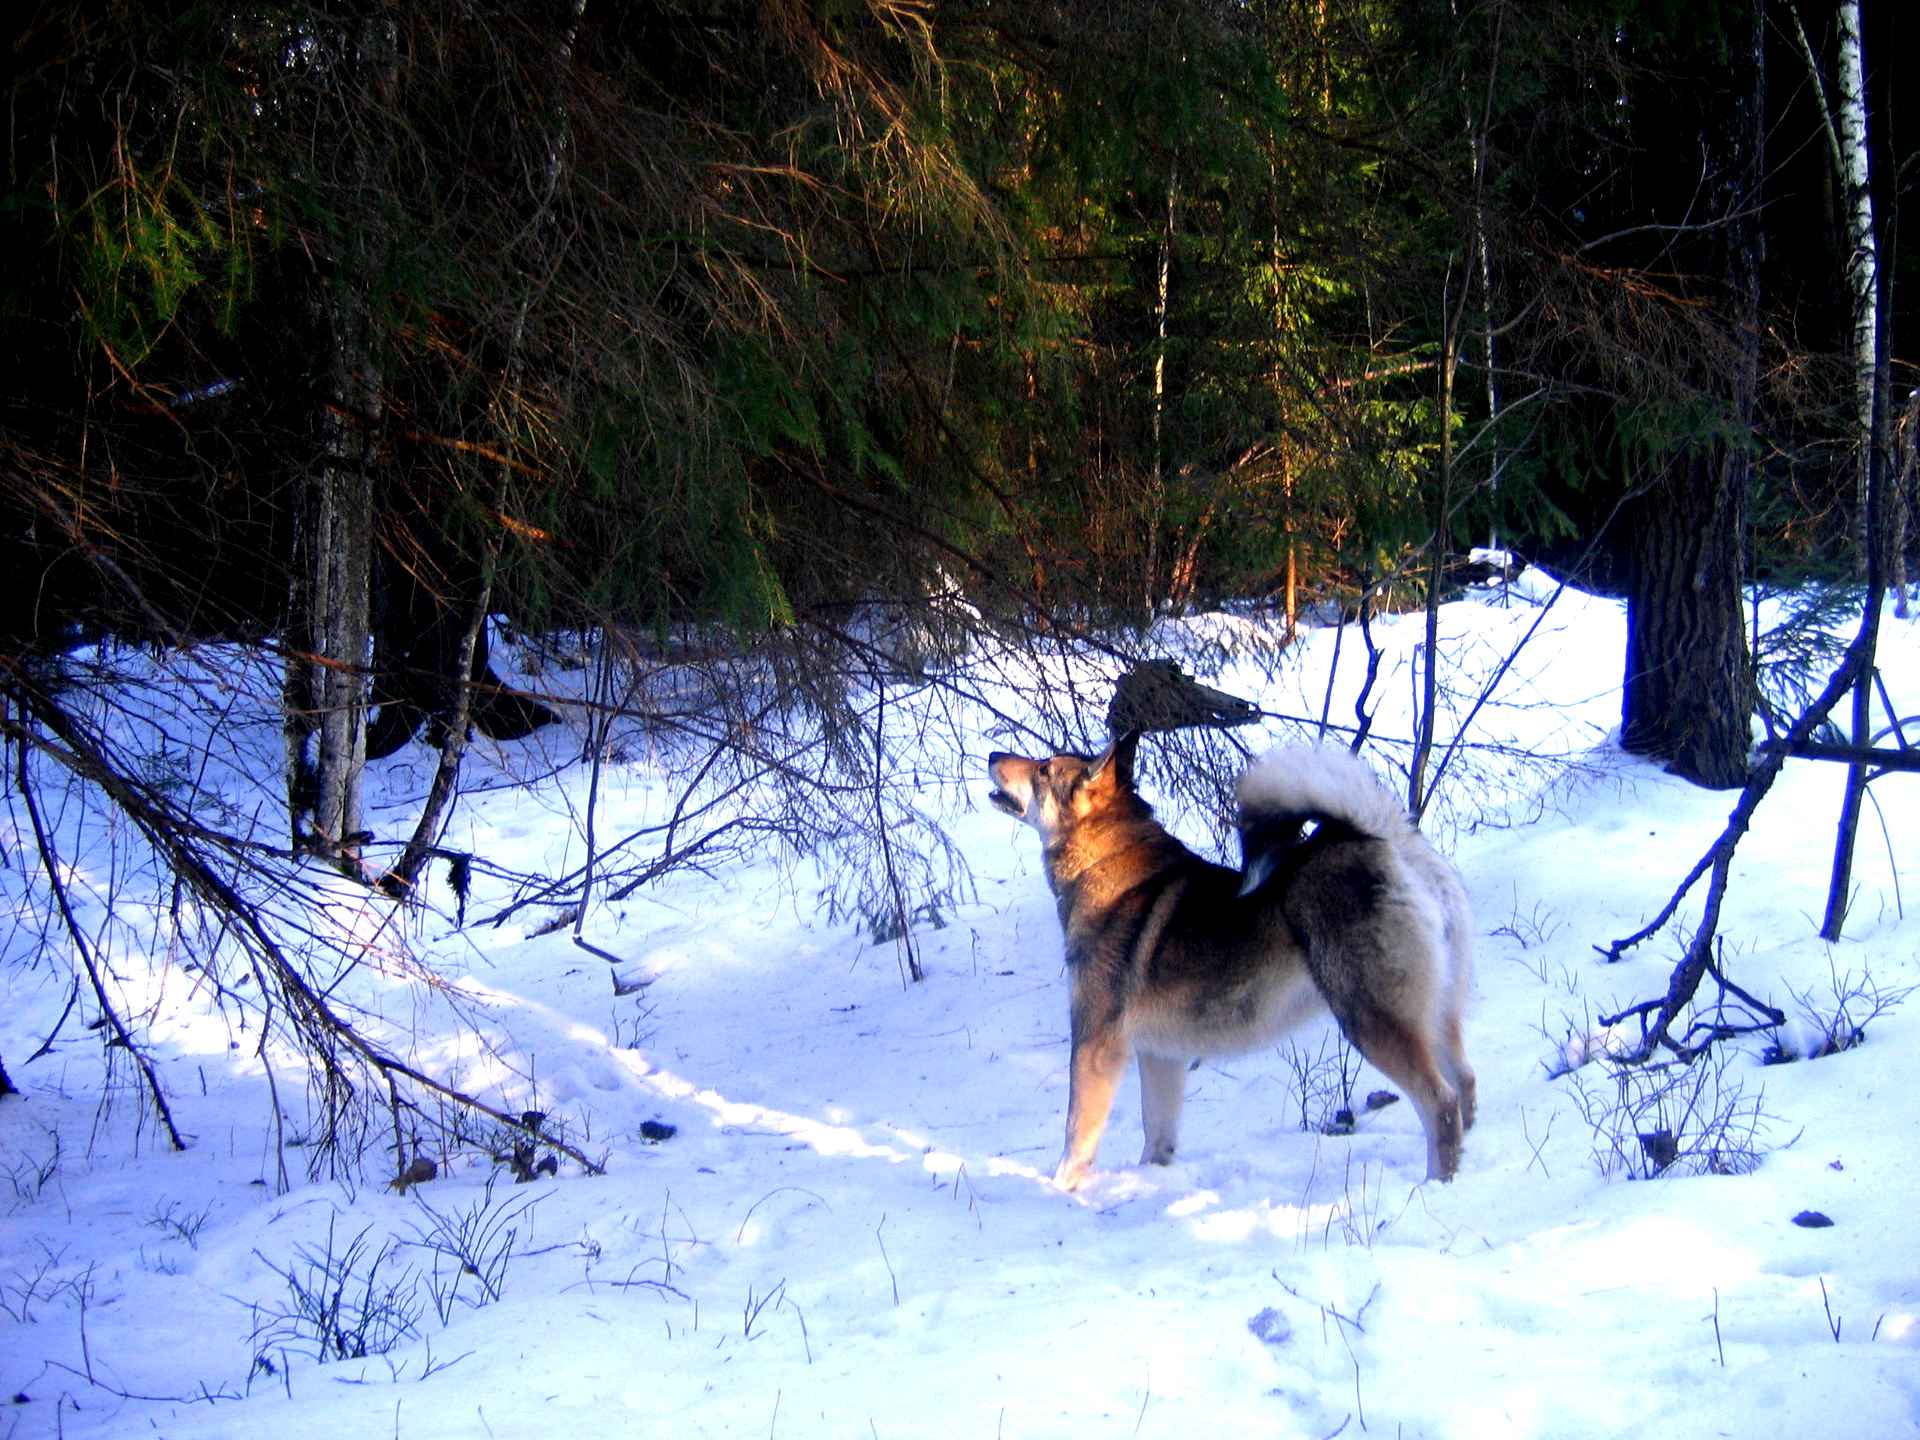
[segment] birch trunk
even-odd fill
[[[1178,163],[1176,157],[1169,170],[1165,218],[1158,263],[1156,313],[1156,347],[1152,375],[1152,466],[1150,486],[1144,604],[1144,619],[1150,623],[1155,612],[1159,543],[1165,520],[1164,457],[1163,433],[1165,402],[1166,346],[1169,324],[1171,255],[1173,246],[1178,194]]]
[[[1455,473],[1452,420],[1462,325],[1469,286],[1463,283],[1460,303],[1455,306],[1442,296],[1442,351],[1437,379],[1439,422],[1439,457],[1432,517],[1433,526],[1428,562],[1424,639],[1421,657],[1415,746],[1409,765],[1408,811],[1418,822],[1430,798],[1427,786],[1427,767],[1434,745],[1438,697],[1439,608],[1444,576]]]
[[[1872,689],[1880,612],[1886,583],[1888,539],[1885,506],[1888,352],[1887,317],[1883,312],[1866,129],[1864,65],[1858,0],[1844,0],[1839,9],[1839,63],[1836,87],[1836,126],[1849,228],[1845,275],[1853,297],[1857,461],[1856,483],[1858,563],[1867,585],[1861,639],[1866,659],[1854,684],[1851,727],[1854,746],[1867,750],[1872,744]],[[1821,936],[1831,944],[1840,938],[1848,906],[1852,858],[1867,779],[1866,765],[1857,761],[1849,766]]]
[[[1869,180],[1865,102],[1865,84],[1859,0],[1843,0],[1838,11],[1839,39],[1835,99],[1838,162],[1847,229],[1844,273],[1853,311],[1854,408],[1857,449],[1854,480],[1857,564],[1863,574],[1867,568],[1867,546],[1884,544],[1884,537],[1868,534],[1867,507],[1874,395],[1878,260],[1872,195]]]
[[[1487,133],[1483,124],[1475,128],[1473,139],[1474,186],[1473,215],[1473,247],[1477,258],[1483,310],[1481,339],[1484,370],[1485,398],[1488,413],[1489,475],[1488,487],[1491,494],[1497,494],[1503,476],[1498,426],[1501,410],[1501,399],[1497,375],[1496,332],[1494,317],[1493,273],[1486,216],[1485,189],[1487,178]],[[1488,539],[1490,549],[1500,545],[1499,535],[1490,529]]]

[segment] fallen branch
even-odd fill
[[[23,734],[16,744],[16,782],[29,817],[43,871],[64,925],[99,1005],[102,1018],[114,1035],[111,1043],[125,1049],[142,1076],[156,1115],[176,1153],[189,1148],[175,1122],[172,1111],[151,1061],[140,1049],[132,1033],[109,996],[95,954],[73,910],[63,875],[64,869],[42,816],[29,762],[29,747]]]
[[[1665,995],[1645,1005],[1655,1015],[1650,1024],[1643,1020],[1643,1040],[1631,1059],[1642,1064],[1661,1046],[1684,1056],[1690,1052],[1669,1037],[1668,1030],[1695,995],[1710,966],[1721,905],[1728,886],[1732,858],[1759,805],[1775,783],[1790,753],[1806,742],[1859,677],[1873,652],[1874,629],[1864,621],[1824,689],[1802,712],[1779,745],[1762,750],[1725,827],[1652,922],[1632,935],[1595,949],[1611,963],[1664,927],[1702,875],[1711,875],[1701,921],[1685,953],[1673,971]]]
[[[19,713],[0,715],[0,729],[19,746],[20,785],[29,798],[27,751],[37,750],[96,788],[127,818],[182,886],[223,920],[223,931],[237,942],[267,1005],[277,996],[304,1054],[315,1063],[331,1119],[357,1090],[339,1051],[347,1052],[388,1089],[399,1131],[399,1081],[450,1102],[460,1110],[482,1115],[576,1161],[587,1173],[601,1174],[603,1167],[523,1113],[507,1112],[429,1075],[381,1048],[355,1028],[314,984],[269,928],[266,916],[220,870],[207,850],[217,848],[242,865],[260,862],[243,854],[243,843],[199,825],[166,796],[125,772],[64,706],[19,665],[0,666],[0,681],[11,695]],[[141,1066],[175,1148],[185,1148],[153,1074],[109,1002],[61,886],[48,841],[42,847],[55,895],[116,1039]]]

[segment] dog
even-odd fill
[[[1141,1164],[1169,1164],[1174,1156],[1186,1074],[1195,1057],[1245,1052],[1330,1009],[1350,1043],[1410,1097],[1426,1135],[1428,1180],[1452,1179],[1476,1108],[1476,1080],[1463,1048],[1462,1015],[1471,975],[1472,921],[1462,882],[1365,764],[1344,750],[1310,747],[1275,750],[1249,768],[1237,784],[1243,864],[1237,872],[1195,854],[1158,823],[1133,784],[1138,733],[1126,733],[1097,758],[1059,753],[1043,761],[998,751],[988,757],[992,804],[1039,832],[1048,883],[1057,900],[1070,978],[1070,1084],[1065,1146],[1052,1182],[1071,1192],[1088,1176],[1127,1060],[1137,1054],[1145,1141]]]

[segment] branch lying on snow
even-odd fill
[[[1695,1057],[1716,1041],[1735,1038],[1741,1035],[1772,1032],[1787,1021],[1785,1012],[1760,1000],[1725,976],[1722,959],[1708,959],[1703,975],[1711,976],[1720,990],[1712,1011],[1712,1018],[1695,1020],[1678,1042],[1663,1038],[1662,1043],[1684,1058]],[[1657,1015],[1668,1002],[1666,996],[1634,1004],[1616,1013],[1599,1017],[1599,1024],[1607,1029],[1630,1017],[1638,1019],[1642,1028],[1641,1048],[1628,1058],[1648,1059],[1651,1052],[1646,1049],[1649,1031],[1648,1015]],[[1731,1022],[1724,1017],[1729,996],[1746,1008],[1746,1018]]]
[[[1712,874],[1700,925],[1671,976],[1666,995],[1619,1013],[1642,1015],[1643,1035],[1633,1059],[1642,1063],[1663,1047],[1687,1059],[1717,1038],[1710,1034],[1697,1049],[1671,1038],[1668,1030],[1689,1004],[1712,966],[1712,952],[1721,907],[1728,885],[1732,858],[1760,803],[1773,786],[1792,750],[1806,743],[1844,694],[1852,687],[1870,658],[1876,637],[1872,625],[1863,623],[1822,692],[1804,709],[1777,747],[1764,748],[1722,832],[1698,861],[1654,920],[1632,935],[1595,949],[1610,963],[1663,928],[1701,877]]]
[[[150,1058],[142,1052],[126,1022],[114,1006],[106,988],[94,951],[74,912],[62,877],[64,869],[43,818],[29,763],[29,749],[25,743],[16,743],[16,783],[27,811],[41,863],[63,923],[93,991],[103,1020],[113,1032],[113,1044],[126,1050],[140,1073],[157,1117],[176,1152],[189,1148],[178,1128]]]
[[[422,1113],[406,1092],[409,1087],[496,1122],[568,1157],[593,1174],[603,1167],[526,1115],[504,1111],[420,1070],[371,1041],[340,1013],[275,936],[261,907],[243,896],[222,865],[284,888],[285,877],[266,872],[265,858],[282,855],[201,825],[160,790],[136,777],[114,758],[104,737],[92,733],[33,676],[16,664],[0,669],[0,687],[14,703],[0,721],[0,731],[18,747],[22,777],[27,774],[27,752],[36,751],[100,792],[134,827],[182,888],[211,910],[223,934],[239,945],[268,1014],[260,1041],[263,1061],[275,1002],[280,1003],[302,1054],[316,1066],[326,1114],[322,1152],[332,1152],[342,1139],[338,1127],[347,1107],[360,1093],[346,1061],[350,1057],[384,1088],[403,1169],[407,1158],[401,1112]],[[145,1075],[149,1093],[176,1149],[187,1147],[170,1115],[157,1078],[115,1012],[66,902],[49,842],[42,836],[42,860],[107,1020]],[[22,779],[31,812],[33,789]]]

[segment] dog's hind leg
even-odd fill
[[[1443,1062],[1458,1095],[1462,1131],[1471,1129],[1475,1120],[1477,1105],[1477,1078],[1467,1059],[1464,1044],[1460,1008],[1455,1004],[1444,1016],[1442,1022]]]
[[[1083,1026],[1077,1014],[1074,1019],[1070,1071],[1070,1090],[1065,1149],[1052,1180],[1059,1187],[1069,1191],[1077,1189],[1088,1173],[1109,1117],[1114,1095],[1131,1054],[1131,1046],[1117,1024]]]
[[[1179,1118],[1183,1103],[1188,1062],[1184,1059],[1140,1052],[1138,1059],[1143,1124],[1145,1139],[1140,1164],[1170,1164],[1176,1151]]]
[[[1427,1141],[1427,1180],[1451,1181],[1458,1167],[1462,1143],[1463,1115],[1461,1094],[1443,1071],[1441,1059],[1421,1028],[1375,1006],[1362,1004],[1340,1019],[1346,1035],[1370,1063],[1402,1087],[1419,1115]],[[1472,1084],[1471,1070],[1464,1077]]]

